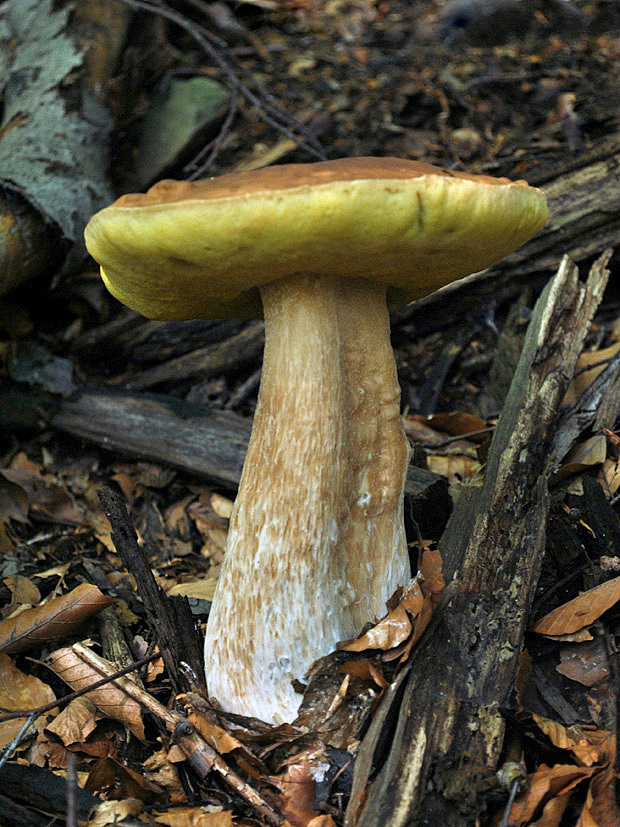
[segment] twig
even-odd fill
[[[26,721],[14,737],[10,743],[5,746],[0,757],[0,770],[17,747],[26,736],[29,730],[36,719],[36,714],[30,714]]]
[[[116,672],[86,687],[68,694],[52,702],[33,709],[22,710],[9,713],[0,716],[0,723],[21,718],[34,716],[36,717],[74,699],[82,696],[135,670],[148,663],[158,659],[161,655],[158,653],[143,658]]]
[[[509,817],[511,809],[517,794],[519,790],[519,780],[515,779],[513,783],[511,788],[509,797],[506,804],[501,822],[497,827],[509,827]]]
[[[259,110],[266,123],[277,131],[294,141],[296,145],[314,157],[322,160],[326,157],[318,141],[302,123],[270,102],[272,96],[261,86],[254,81],[262,97],[258,96],[240,80],[228,61],[224,58],[217,47],[212,44],[210,34],[200,26],[169,7],[149,2],[149,0],[120,0],[134,11],[144,11],[162,16],[182,28],[203,50],[220,69],[226,77],[234,94],[239,94]],[[296,136],[293,130],[304,135],[303,139]],[[209,163],[213,162],[216,153],[209,156]],[[202,172],[208,167],[203,165]]]
[[[199,734],[185,717],[176,711],[169,709],[126,677],[114,678],[115,685],[159,719],[171,733],[173,742],[177,744],[198,776],[203,779],[212,768],[270,824],[279,825],[284,821],[274,812],[265,799],[230,768],[221,757]],[[103,675],[109,675],[112,668],[111,664],[80,643],[73,645],[72,649],[84,662]]]

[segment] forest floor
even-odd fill
[[[411,614],[382,632],[382,648],[361,642],[355,655],[340,651],[320,666],[295,727],[226,718],[208,707],[188,683],[179,685],[157,652],[158,634],[132,571],[114,539],[98,494],[103,485],[121,495],[151,570],[166,595],[186,595],[197,628],[203,631],[226,545],[227,528],[260,380],[262,323],[241,321],[170,323],[148,321],[121,306],[104,290],[91,260],[69,273],[51,272],[0,300],[0,740],[8,760],[0,770],[2,824],[70,823],[66,801],[77,810],[73,823],[107,823],[189,825],[342,825],[348,803],[356,754],[382,693],[408,655],[418,616]],[[232,70],[238,111],[210,135],[209,153],[190,141],[177,159],[161,163],[157,178],[211,175],[278,162],[302,162],[358,155],[389,155],[538,184],[575,164],[613,134],[620,140],[620,11],[614,2],[339,0],[226,4],[173,2],[172,20],[147,8],[135,10],[108,98],[113,120],[110,178],[118,195],[136,187],[140,128],[155,96],[173,80],[202,75],[229,87]],[[506,735],[496,781],[470,823],[612,826],[615,822],[620,564],[620,439],[611,422],[606,429],[585,429],[575,437],[553,478],[544,560],[506,721]],[[540,288],[573,249],[567,236],[551,264],[533,278],[511,276],[511,288],[485,294],[472,309],[454,292],[449,313],[440,304],[396,310],[392,330],[406,427],[417,466],[437,475],[410,499],[408,529],[413,561],[424,570],[433,606],[442,588],[439,555],[452,500],[483,477],[487,452]],[[585,349],[564,404],[574,407],[620,351],[620,297],[617,256],[610,261],[610,286],[588,333]],[[201,470],[189,444],[162,445],[197,413],[214,417],[221,453]],[[65,696],[101,680],[103,667],[88,659],[89,647],[118,669],[141,659],[137,700],[110,685],[72,699]],[[187,716],[213,755],[201,766],[195,745],[172,744],[172,713]],[[604,249],[576,256],[582,278]],[[209,53],[192,34],[202,27],[214,34]],[[609,376],[609,394],[618,393],[618,370]],[[9,713],[37,710],[25,723]],[[149,420],[149,404],[157,407],[157,426]]]

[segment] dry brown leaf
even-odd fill
[[[444,432],[452,436],[465,436],[487,429],[487,423],[475,415],[465,412],[451,412],[449,413],[436,413],[426,418],[427,423],[433,428],[438,431]]]
[[[174,585],[166,590],[167,595],[178,595],[187,597],[212,601],[217,581],[213,578],[207,577],[200,580],[180,583]]]
[[[538,807],[555,797],[566,794],[581,782],[588,779],[596,772],[596,768],[578,767],[571,765],[556,765],[552,767],[542,764],[532,775],[528,776],[528,785],[526,789],[515,801],[510,811],[509,822],[516,827],[521,827],[529,823]]]
[[[412,626],[406,609],[399,605],[358,639],[343,646],[342,649],[346,651],[361,652],[370,649],[376,649],[387,650],[397,646],[408,638],[412,630]]]
[[[570,383],[562,403],[563,407],[572,407],[602,371],[606,368],[607,364],[620,350],[620,342],[614,344],[607,348],[596,351],[583,353],[578,359],[575,370],[575,374]]]
[[[18,606],[35,606],[41,601],[41,595],[39,590],[34,583],[27,578],[17,574],[6,577],[3,581],[12,594],[12,599],[10,603],[2,609],[1,616],[5,618],[12,614]]]
[[[579,724],[567,727],[559,723],[533,713],[533,720],[555,746],[561,749],[570,750],[581,763],[587,766],[606,763],[613,759],[615,748],[612,733],[605,730],[584,730]]]
[[[338,672],[342,674],[347,674],[365,680],[372,681],[382,689],[387,688],[388,684],[381,672],[373,662],[367,659],[351,661],[341,664],[338,668]]]
[[[145,737],[140,705],[112,683],[108,683],[90,692],[85,695],[100,711],[109,717],[119,721],[126,726],[139,740],[144,741]],[[68,646],[52,653],[46,662],[58,676],[74,690],[81,690],[100,680],[102,676],[95,670],[87,664]]]
[[[66,488],[52,479],[50,475],[43,475],[41,467],[29,460],[24,452],[20,452],[13,460],[9,468],[3,469],[1,473],[4,478],[22,487],[26,493],[28,502],[30,507],[56,520],[81,524],[84,516],[82,511]]]
[[[68,747],[75,744],[82,744],[96,728],[96,717],[94,705],[87,698],[81,697],[73,700],[57,715],[51,723],[46,726],[46,732],[51,732],[61,739],[64,745]]]
[[[531,827],[559,827],[561,820],[570,800],[571,794],[567,793],[551,799],[544,805],[542,815],[536,821],[531,823]]]
[[[597,477],[608,497],[612,497],[617,493],[620,488],[620,458],[608,458],[605,461]]]
[[[83,583],[67,594],[53,599],[43,605],[25,611],[15,617],[6,619],[0,622],[0,650],[9,653],[19,652],[34,646],[43,641],[61,638],[76,633],[87,620],[114,602],[113,598],[103,595],[95,585]]]
[[[19,670],[8,655],[0,652],[0,707],[8,711],[17,711],[37,708],[45,705],[55,700],[55,695],[51,688],[38,678],[24,673]],[[23,726],[25,718],[0,723],[0,748],[11,742]],[[36,723],[43,722],[44,718],[40,718]]]
[[[239,823],[233,820],[233,812],[228,810],[221,812],[210,812],[206,807],[196,806],[184,806],[172,808],[164,812],[156,812],[155,814],[158,824],[163,824],[169,827],[234,827]]]
[[[549,636],[569,634],[577,631],[594,622],[620,599],[620,576],[591,589],[550,612],[534,624],[532,631]]]
[[[609,766],[605,770],[598,773],[594,776],[589,786],[585,804],[576,827],[617,827],[620,822],[620,812],[615,799],[615,771],[613,766]]]
[[[11,519],[23,523],[27,521],[28,513],[28,497],[26,492],[23,487],[5,477],[4,470],[0,470],[0,520],[6,520]]]
[[[110,757],[105,757],[96,761],[88,775],[85,788],[94,794],[105,793],[105,798],[120,800],[129,799],[138,799],[145,802],[161,801],[163,792],[159,786],[146,780],[141,774],[127,767]]]
[[[143,810],[143,803],[138,799],[127,799],[123,801],[104,801],[97,805],[89,817],[88,823],[88,827],[110,827],[108,826],[122,823],[124,819],[130,816],[139,816]]]
[[[207,719],[195,712],[188,712],[187,717],[205,741],[213,747],[220,755],[224,755],[236,749],[246,750],[243,744],[231,734],[215,723],[207,720]]]
[[[151,781],[157,784],[166,791],[170,803],[175,804],[182,804],[187,803],[187,796],[180,778],[176,767],[171,762],[167,760],[166,750],[162,749],[148,757],[143,763],[146,778]]]
[[[570,476],[581,472],[595,465],[601,465],[605,462],[607,455],[607,439],[601,434],[597,434],[573,446],[564,459],[561,466],[553,476],[553,482],[556,483],[565,479]]]
[[[322,744],[308,748],[287,761],[284,770],[276,776],[272,776],[269,780],[281,791],[281,813],[292,827],[306,827],[320,815],[315,808],[316,783],[325,772],[327,764]]]
[[[462,445],[455,445],[450,452],[447,451],[440,454],[429,454],[427,458],[428,469],[433,472],[445,477],[450,484],[461,482],[473,478],[480,470],[481,466],[475,452],[475,448],[472,444],[470,456],[466,454]]]
[[[589,687],[594,686],[609,676],[609,669],[606,652],[599,638],[580,644],[563,646],[560,653],[561,663],[556,666],[556,671],[568,678]]]

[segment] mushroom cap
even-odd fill
[[[160,181],[144,194],[127,194],[93,217],[84,231],[88,250],[99,263],[106,288],[123,303],[150,318],[167,320],[261,316],[259,285],[290,275],[299,274],[362,278],[387,283],[390,307],[408,303],[454,280],[487,267],[524,243],[547,222],[546,196],[525,182],[445,170],[428,164],[393,158],[358,157],[317,163],[283,165],[193,182]]]

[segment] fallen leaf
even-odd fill
[[[620,343],[614,343],[610,347],[581,354],[577,362],[574,376],[569,385],[562,403],[562,407],[572,407],[606,367],[608,363],[620,350]]]
[[[563,646],[560,653],[561,663],[556,666],[556,671],[568,678],[589,687],[594,686],[609,676],[609,667],[607,661],[607,655],[601,641],[597,638],[585,643]]]
[[[16,574],[7,576],[3,581],[12,594],[12,602],[2,609],[2,617],[7,617],[14,611],[17,606],[35,606],[41,601],[41,595],[39,590],[32,581],[21,575]]]
[[[144,802],[151,802],[162,799],[163,792],[159,786],[145,779],[142,774],[123,765],[109,756],[98,760],[93,766],[86,781],[85,788],[94,794],[105,793],[106,798],[118,800],[131,799],[138,799]]]
[[[20,452],[12,461],[10,467],[0,472],[5,479],[22,487],[26,493],[29,505],[33,509],[59,521],[81,524],[83,520],[83,513],[72,496],[65,487],[52,480],[50,475],[45,476],[41,473],[41,468],[27,458],[24,452]]]
[[[10,712],[38,708],[56,700],[56,696],[51,688],[38,678],[20,671],[8,655],[0,652],[0,707],[5,711]],[[25,718],[0,722],[0,747],[4,747],[11,742],[24,725]],[[38,719],[37,724],[45,720],[43,717]]]
[[[378,668],[373,662],[367,659],[351,661],[341,664],[338,668],[338,672],[342,674],[347,674],[365,680],[372,681],[382,689],[386,689],[388,684]]]
[[[378,649],[385,650],[393,648],[406,640],[412,632],[412,626],[407,612],[400,604],[358,639],[341,647],[345,651],[360,652],[370,649]]]
[[[124,724],[139,740],[144,741],[145,737],[140,705],[114,684],[110,682],[90,692],[85,695],[102,713]],[[47,660],[49,667],[74,691],[81,690],[102,679],[101,674],[87,664],[68,646],[52,653]]]
[[[84,583],[65,595],[54,598],[45,604],[25,611],[14,617],[10,617],[0,622],[0,651],[11,653],[23,651],[44,641],[60,638],[73,634],[80,629],[87,620],[114,602],[113,598],[103,595],[98,588],[90,584]]]
[[[550,767],[542,763],[535,772],[528,776],[528,784],[526,789],[514,802],[509,815],[509,823],[515,827],[522,827],[530,822],[539,806],[558,796],[564,795],[583,781],[588,779],[596,772],[596,768],[578,767],[571,765],[557,765]]]
[[[94,704],[84,697],[73,699],[46,727],[46,732],[50,732],[60,738],[64,745],[68,747],[75,744],[82,744],[96,728],[96,718]]]
[[[602,434],[598,434],[574,445],[565,457],[560,468],[553,476],[553,482],[556,483],[561,481],[572,475],[579,473],[595,465],[601,465],[605,462],[607,454],[607,440]]]
[[[177,595],[210,601],[212,602],[217,580],[209,577],[205,577],[200,580],[180,583],[174,585],[166,590],[167,595]]]
[[[550,612],[534,624],[532,631],[549,636],[568,634],[575,632],[591,624],[620,599],[620,576],[591,589]]]
[[[167,825],[167,827],[234,827],[239,822],[233,821],[233,812],[229,810],[218,812],[210,812],[206,807],[196,806],[184,806],[171,808],[164,812],[155,812],[157,824]]]

